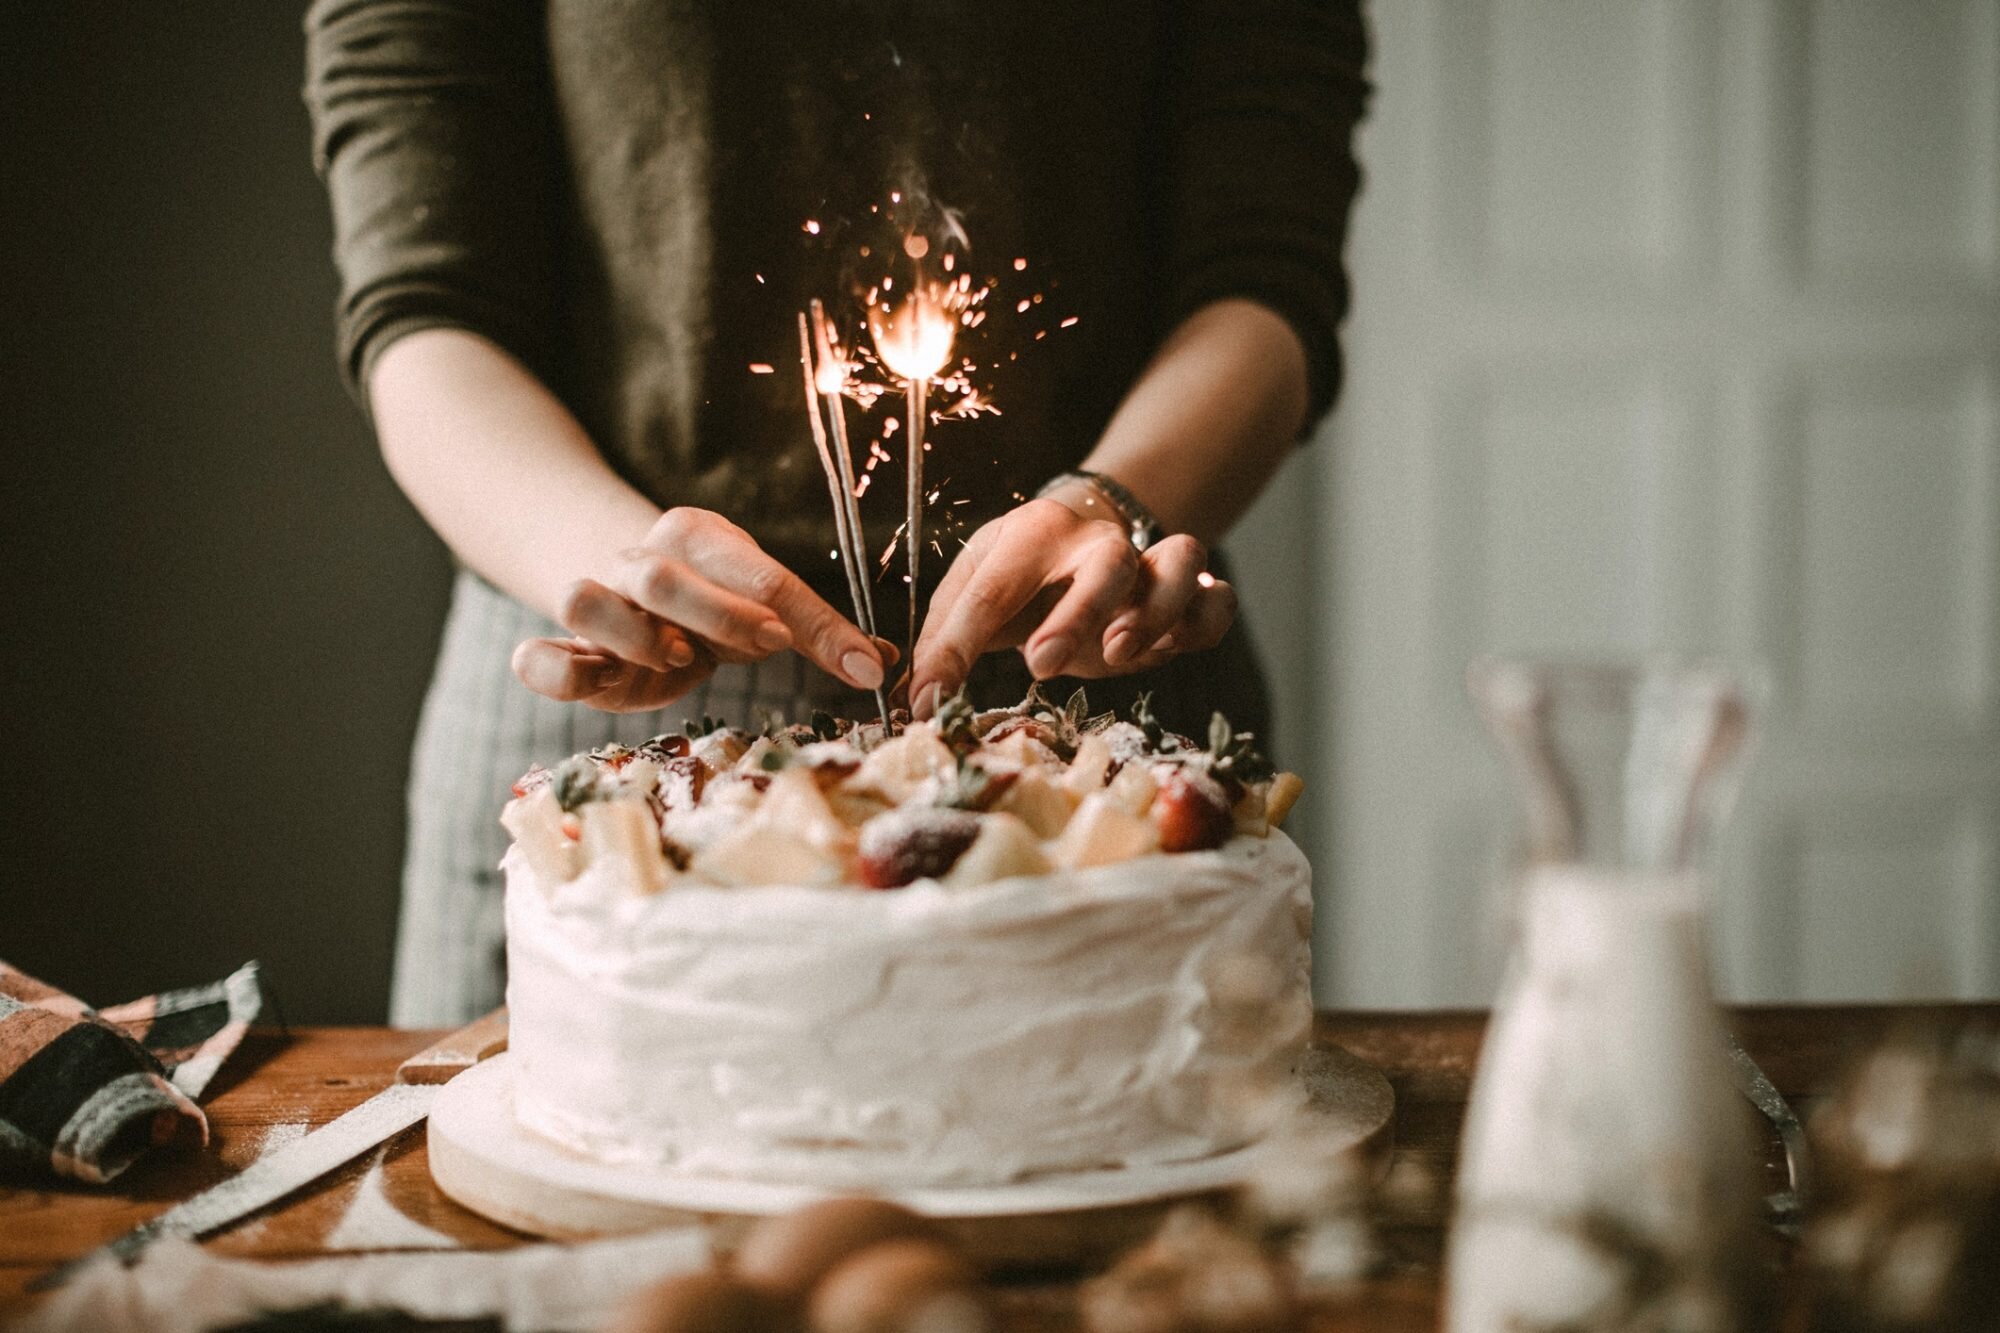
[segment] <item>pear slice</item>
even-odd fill
[[[1160,787],[1146,765],[1127,762],[1111,780],[1105,792],[1128,813],[1136,816],[1145,817]]]
[[[1159,832],[1151,820],[1130,814],[1109,795],[1095,792],[1083,800],[1053,849],[1054,858],[1059,865],[1074,869],[1120,862],[1157,851],[1160,844]]]
[[[792,831],[776,828],[759,819],[743,823],[696,854],[691,867],[694,873],[717,884],[739,887],[782,885],[831,885],[843,880],[845,862]]]
[[[855,835],[834,812],[810,771],[794,765],[774,775],[756,815],[757,821],[772,829],[784,831],[840,858],[851,852]]]
[[[956,757],[937,735],[934,727],[927,723],[913,724],[900,735],[879,745],[869,753],[859,769],[845,780],[844,785],[853,790],[873,789],[882,793],[891,804],[899,805],[910,798],[920,786],[940,773],[948,773],[955,767]]]
[[[995,809],[1019,817],[1039,838],[1050,839],[1059,836],[1068,823],[1077,802],[1075,794],[1051,781],[1044,772],[1030,769],[1023,772],[1001,797]]]
[[[503,809],[500,820],[531,868],[547,889],[569,882],[581,872],[584,862],[579,846],[563,833],[562,812],[551,784],[545,784],[527,795],[509,801]]]
[[[1273,779],[1265,800],[1265,817],[1271,827],[1275,828],[1280,826],[1304,790],[1304,782],[1297,774],[1290,772],[1281,772]]]
[[[941,880],[950,887],[969,887],[1012,877],[1045,874],[1053,868],[1040,840],[1023,820],[1011,814],[993,813],[982,816],[980,834]]]
[[[608,867],[612,877],[625,879],[633,891],[645,897],[666,889],[673,873],[662,852],[659,830],[643,800],[617,799],[590,802],[581,808],[582,849],[592,867]]]
[[[1081,797],[1100,790],[1105,786],[1112,757],[1109,747],[1100,736],[1087,736],[1079,743],[1075,756],[1062,779],[1065,786]]]

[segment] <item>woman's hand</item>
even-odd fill
[[[1140,554],[1118,522],[1083,516],[1054,499],[1031,500],[979,529],[957,557],[932,599],[916,652],[911,698],[917,716],[927,716],[964,682],[979,655],[1017,644],[1036,679],[1058,676],[1102,677],[1149,669],[1176,653],[1213,647],[1232,623],[1237,603],[1233,588],[1206,573],[1206,549],[1186,534],[1166,537]]]
[[[791,648],[856,689],[879,687],[894,649],[871,640],[795,575],[764,552],[747,533],[717,513],[683,507],[662,514],[639,547],[626,552],[606,580],[583,579],[573,585],[558,607],[557,620],[576,637],[531,639],[518,646],[512,660],[514,672],[528,687],[557,700],[583,702],[606,711],[641,711],[661,707],[685,695],[712,674],[718,662],[747,662]]]

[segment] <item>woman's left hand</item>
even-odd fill
[[[1146,670],[1181,652],[1210,648],[1220,641],[1234,619],[1237,597],[1230,585],[1206,573],[1207,550],[1193,536],[1171,535],[1138,552],[1118,522],[1082,516],[1057,500],[1037,498],[982,526],[961,550],[932,599],[916,651],[910,698],[916,715],[924,718],[964,683],[974,662],[986,652],[1018,645],[1037,680],[1059,676],[1102,677]]]

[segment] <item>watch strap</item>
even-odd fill
[[[1113,516],[1125,529],[1134,548],[1143,552],[1165,535],[1162,526],[1154,515],[1129,489],[1115,479],[1099,472],[1077,469],[1063,472],[1049,479],[1037,492],[1035,498],[1047,498],[1071,483],[1083,483],[1098,492],[1113,511]]]

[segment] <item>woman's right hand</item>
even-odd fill
[[[574,639],[538,638],[520,643],[511,659],[514,672],[526,686],[549,697],[615,712],[643,711],[665,706],[691,691],[711,674],[719,662],[748,662],[791,648],[857,690],[881,686],[895,649],[870,639],[790,571],[766,554],[747,533],[715,512],[681,506],[663,513],[640,546],[627,552],[605,581],[584,578],[571,587],[556,616]]]

